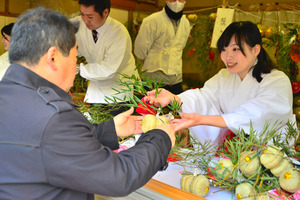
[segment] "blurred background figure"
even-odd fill
[[[14,23],[11,23],[5,26],[1,29],[2,40],[1,40],[4,46],[4,49],[7,51],[1,55],[0,58],[0,80],[2,80],[2,78],[10,64],[9,61],[8,57],[8,53],[10,41],[11,35],[11,31],[13,27]]]
[[[164,88],[175,94],[183,93],[182,84],[182,54],[188,38],[191,28],[189,21],[183,14],[183,9],[186,2],[185,0],[167,0],[165,6],[162,10],[151,15],[145,18],[143,21],[136,39],[134,53],[144,63],[143,70],[147,70],[144,76],[157,80],[161,80],[163,84],[165,84]]]

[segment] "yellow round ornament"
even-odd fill
[[[273,38],[277,33],[277,31],[276,27],[271,26],[271,27],[268,28],[265,32],[265,36],[269,39],[273,39]]]
[[[273,175],[277,177],[279,177],[281,174],[283,172],[292,168],[293,168],[293,165],[292,164],[288,159],[284,158],[282,162],[278,165],[274,167],[270,170]]]
[[[263,165],[268,169],[271,169],[275,167],[281,163],[283,159],[283,152],[281,152],[279,148],[275,146],[269,146],[263,151],[260,157],[260,160]]]
[[[168,123],[169,123],[169,119],[167,117],[163,116],[159,116],[157,119],[156,123],[156,127],[157,127],[163,124]]]
[[[221,176],[224,178],[228,176],[228,174],[232,171],[234,166],[231,160],[229,159],[228,159],[225,158],[221,159],[217,162],[222,166],[221,168],[217,167],[216,168],[216,172]],[[228,178],[231,178],[232,177],[230,174]],[[223,171],[227,170],[226,171],[226,172]]]
[[[189,14],[187,17],[188,20],[192,22],[195,22],[198,18],[199,17],[195,14]]]
[[[293,109],[293,113],[296,115],[296,119],[299,120],[300,120],[300,107],[296,107]]]
[[[190,185],[190,189],[191,193],[195,194],[202,197],[206,196],[206,195],[209,190],[209,180],[203,175],[196,175],[192,180]]]
[[[240,156],[239,168],[243,174],[249,177],[250,176],[257,172],[258,169],[260,165],[259,158],[256,154],[255,156],[256,153],[252,151],[244,151],[246,152],[242,152]]]
[[[297,96],[293,98],[293,102],[294,106],[299,107],[300,105],[300,96]]]
[[[183,175],[180,181],[181,190],[182,188],[185,192],[186,191],[190,192],[190,187],[192,180],[194,177],[192,174],[185,174],[187,175]]]
[[[265,33],[267,29],[267,27],[261,24],[258,24],[257,26],[260,32],[262,38],[265,37]]]
[[[255,190],[250,183],[243,183],[239,184],[236,188],[235,192],[237,199],[250,200],[255,200],[256,191]]]
[[[272,200],[275,198],[270,197],[267,193],[261,193],[257,195],[255,200]]]
[[[217,14],[215,13],[211,13],[209,16],[209,17],[211,20],[215,20],[217,16]]]
[[[299,172],[295,169],[288,169],[290,170],[286,170],[282,173],[281,174],[279,178],[279,183],[282,189],[291,193],[294,193],[298,191],[300,187],[300,172]]]
[[[169,123],[169,119],[167,117],[163,116],[156,117],[156,116],[148,114],[147,116],[146,114],[144,118],[143,118],[141,126],[142,130],[144,133],[150,130],[154,129],[159,126],[165,123]]]

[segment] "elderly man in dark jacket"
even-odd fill
[[[78,110],[67,92],[73,84],[76,70],[77,45],[75,35],[77,28],[68,19],[56,12],[41,8],[37,8],[28,11],[19,17],[13,29],[10,47],[9,58],[12,63],[0,84],[0,199],[55,199],[72,200],[87,199],[94,194],[109,196],[124,196],[146,184],[157,171],[164,169],[169,152],[175,140],[174,133],[175,129],[174,125],[167,124],[142,135],[134,147],[116,154],[111,150],[118,148],[117,136],[126,136],[141,132],[140,118],[132,116],[133,108],[117,116],[113,119],[100,124],[90,124]]]

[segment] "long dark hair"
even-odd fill
[[[218,49],[220,53],[223,49],[223,48],[228,46],[232,37],[234,36],[235,38],[236,43],[239,47],[242,53],[245,55],[244,50],[242,46],[242,42],[246,42],[250,47],[253,47],[258,44],[262,47],[261,48],[260,52],[257,57],[258,61],[253,70],[252,75],[260,83],[262,79],[261,75],[264,74],[270,73],[272,69],[276,68],[276,66],[272,61],[261,44],[262,40],[260,32],[257,26],[253,23],[249,21],[241,21],[239,22],[234,22],[229,25],[224,31],[218,41],[217,44]]]
[[[11,36],[11,32],[14,25],[14,23],[11,23],[5,26],[1,29],[1,35],[6,39],[4,35],[4,33],[9,36]]]

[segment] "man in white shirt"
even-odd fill
[[[183,14],[183,9],[186,2],[185,0],[166,0],[166,5],[163,10],[155,13],[149,16],[144,19],[136,39],[134,52],[137,57],[144,62],[143,70],[146,70],[145,76],[156,80],[160,80],[167,86],[163,87],[175,94],[178,94],[182,92],[182,53],[187,41],[191,27],[189,22]]]
[[[81,76],[90,81],[85,98],[86,102],[94,104],[106,104],[105,96],[111,97],[114,96],[123,99],[125,95],[123,93],[116,95],[116,91],[113,88],[120,91],[123,87],[118,84],[121,78],[120,73],[130,75],[134,74],[138,77],[138,73],[135,69],[135,61],[132,52],[132,42],[128,31],[124,25],[109,16],[110,10],[110,0],[93,1],[85,0],[79,0],[81,16],[75,17],[80,23],[79,31],[77,32],[76,37],[78,44],[78,53],[86,58],[88,64],[84,65],[81,65],[80,72]],[[118,114],[118,112],[113,114],[113,115]]]

